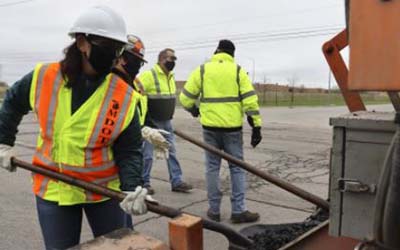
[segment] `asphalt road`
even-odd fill
[[[246,124],[244,128],[245,160],[259,168],[286,180],[315,194],[327,199],[329,174],[328,167],[328,162],[331,143],[332,131],[329,125],[329,118],[347,113],[347,109],[343,107],[322,107],[310,108],[303,107],[299,108],[263,108],[261,112],[264,120],[264,125],[262,130],[263,140],[257,148],[253,149],[250,145],[250,129]],[[1,171],[0,180],[0,250],[24,250],[43,249],[42,239],[37,219],[34,198],[31,192],[30,173],[19,169],[16,173],[9,173]],[[166,205],[172,206],[205,217],[207,206],[204,172],[204,152],[200,149],[177,137],[177,153],[183,169],[185,180],[194,185],[195,189],[191,194],[181,194],[171,193],[168,181],[168,174],[165,162],[161,161],[155,161],[152,184],[156,191],[155,198]],[[269,224],[301,221],[309,215],[315,206],[276,187],[257,177],[247,174],[248,190],[246,200],[248,208],[261,214],[260,223]],[[168,219],[149,212],[146,216],[134,217],[135,229],[140,232],[168,242]],[[33,151],[30,146],[35,145],[38,128],[32,115],[27,115],[20,126],[17,140],[18,158],[29,161]],[[201,128],[198,121],[182,110],[178,108],[174,120],[174,127],[201,139]],[[222,210],[222,219],[224,223],[238,229],[249,225],[232,226],[229,222],[230,212],[229,189],[230,191],[229,172],[225,161],[221,173],[222,187],[224,194]],[[205,230],[204,241],[205,249],[212,250],[227,249],[227,241],[220,235]],[[92,238],[90,230],[84,220],[81,240],[85,241]],[[393,110],[389,105],[369,107],[378,110]]]

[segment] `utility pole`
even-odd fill
[[[293,108],[294,100],[294,84],[293,82],[291,89],[291,101],[290,108]]]
[[[266,76],[264,73],[263,78],[263,82],[262,86],[263,92],[263,104],[266,104],[267,102],[266,92],[267,90],[266,80]]]
[[[253,65],[252,80],[253,84],[255,84],[255,60],[256,59],[252,58]]]
[[[287,79],[290,87],[289,86],[289,90],[291,93],[290,108],[293,108],[294,102],[294,96],[295,86],[297,82],[299,79],[296,74],[293,74],[292,76]]]

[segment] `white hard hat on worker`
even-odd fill
[[[79,49],[90,65],[95,72],[100,75],[105,75],[109,73],[114,62],[114,60],[122,54],[124,45],[127,43],[127,35],[125,22],[121,16],[109,7],[105,6],[95,6],[82,13],[77,19],[70,30],[69,35],[75,38]]]
[[[123,43],[127,43],[127,36],[126,27],[125,23],[123,19],[120,15],[110,8],[106,6],[96,6],[89,9],[82,13],[74,23],[70,30],[69,35],[73,36],[77,33],[79,33],[95,35],[114,40],[119,41]]]

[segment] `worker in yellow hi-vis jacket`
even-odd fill
[[[193,186],[183,180],[183,175],[181,166],[176,154],[175,141],[173,130],[172,120],[175,109],[176,97],[176,89],[173,69],[174,69],[177,58],[173,49],[168,48],[161,51],[158,56],[158,61],[153,68],[140,74],[139,79],[143,87],[148,103],[148,118],[160,129],[167,131],[169,133],[164,135],[170,145],[168,152],[165,156],[169,174],[171,189],[174,192],[188,193],[192,190]],[[144,186],[148,189],[151,194],[155,192],[150,183],[150,178],[153,161],[153,151],[156,148],[150,143],[145,140],[143,147],[143,159],[144,163],[143,170],[143,178]]]
[[[202,125],[204,141],[238,158],[243,160],[243,149],[242,132],[243,114],[247,114],[247,120],[252,128],[251,145],[255,148],[261,141],[261,119],[259,111],[258,98],[247,74],[234,60],[235,45],[229,40],[221,40],[213,56],[210,61],[200,66],[191,74],[180,95],[180,101],[184,108],[195,117],[200,116],[200,121]],[[258,221],[259,214],[248,211],[245,206],[245,174],[243,170],[234,164],[229,163],[232,186],[232,192],[231,196],[232,210],[231,219],[232,223],[240,223]],[[219,175],[221,159],[219,156],[206,152],[206,174],[209,204],[208,217],[216,221],[220,221],[220,206],[222,194],[219,188]],[[200,107],[195,105],[199,99]]]

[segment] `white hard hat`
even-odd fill
[[[96,6],[90,8],[81,14],[74,23],[72,27],[69,32],[69,35],[73,36],[77,33],[91,34],[111,39],[125,43],[127,43],[127,38],[126,27],[125,23],[123,19],[120,15],[110,8],[106,6]]]

